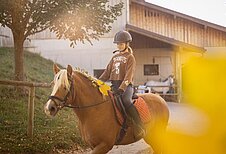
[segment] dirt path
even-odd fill
[[[110,154],[129,154],[127,153],[132,154],[152,154],[152,151],[149,145],[145,143],[145,142],[143,139],[139,141],[128,145],[114,146],[112,150],[109,152],[107,153]]]

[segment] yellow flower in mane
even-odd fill
[[[99,90],[102,94],[107,96],[108,94],[108,90],[109,90],[111,89],[109,85],[108,85],[102,81],[88,74],[88,72],[80,69],[81,68],[76,68],[76,69],[75,71],[81,74],[91,81],[95,87],[97,86]]]
[[[98,80],[96,82],[99,88],[99,90],[102,94],[107,95],[108,95],[108,92],[107,91],[111,89],[110,86],[100,80],[96,79]]]

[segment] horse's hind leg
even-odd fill
[[[113,145],[107,145],[107,144],[103,142],[101,143],[96,146],[95,147],[92,151],[92,154],[105,154],[112,149]]]

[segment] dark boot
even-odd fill
[[[133,104],[127,109],[127,114],[134,120],[135,126],[136,127],[135,130],[135,134],[136,138],[140,138],[144,137],[145,133],[145,129],[143,124],[141,120],[138,112]]]

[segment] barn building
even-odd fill
[[[174,75],[176,82],[176,88],[175,92],[179,101],[182,96],[182,71],[183,65],[192,57],[200,57],[209,52],[213,52],[216,50],[226,50],[226,27],[218,25],[177,12],[140,0],[109,0],[111,5],[121,2],[125,3],[122,11],[122,15],[113,23],[111,32],[101,37],[99,41],[94,40],[92,46],[88,43],[84,44],[79,43],[75,48],[70,48],[68,40],[58,40],[54,34],[47,30],[31,37],[30,36],[31,42],[25,42],[25,47],[34,52],[38,52],[43,56],[61,64],[65,66],[68,64],[85,69],[90,73],[94,75],[100,74],[105,68],[111,57],[116,47],[113,43],[114,34],[120,30],[126,29],[130,32],[133,38],[133,42],[131,43],[137,63],[134,81],[136,86],[144,83],[150,80],[163,80],[170,75]],[[12,35],[9,29],[0,27],[1,38],[0,36],[0,46],[12,46]]]

